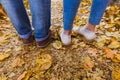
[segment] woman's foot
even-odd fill
[[[64,45],[70,45],[71,43],[71,31],[61,30],[60,33],[60,37],[63,44]]]
[[[95,31],[95,26],[94,26],[90,24],[85,25],[87,26],[79,27],[74,27],[73,30],[74,32],[84,36],[86,39],[90,41],[95,39],[96,36]]]

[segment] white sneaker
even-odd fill
[[[84,36],[87,40],[91,41],[91,40],[95,39],[96,35],[95,32],[93,32],[85,28],[85,26],[83,27],[73,27],[73,30],[74,32]]]
[[[61,30],[60,33],[60,37],[63,44],[64,45],[69,45],[71,42],[71,35],[68,35],[64,34],[63,30]]]

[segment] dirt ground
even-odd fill
[[[59,36],[59,32],[62,27],[62,1],[58,0],[52,0],[52,23],[51,28],[54,32],[54,41],[47,47],[43,49],[38,49],[36,46],[35,41],[32,45],[28,46],[24,46],[21,41],[18,37],[16,32],[8,18],[4,20],[0,20],[0,80],[120,80],[120,29],[120,25],[119,21],[120,19],[120,10],[117,6],[109,7],[107,9],[101,21],[100,25],[96,26],[97,30],[96,31],[97,37],[94,42],[90,42],[86,41],[83,37],[78,35],[73,32],[72,35],[72,44],[69,46],[63,46],[60,40]],[[75,19],[74,26],[82,26],[87,22],[90,5],[90,1],[88,0],[84,0],[81,4],[76,17]]]

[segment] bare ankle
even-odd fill
[[[86,29],[91,30],[89,31],[95,32],[95,25],[93,25],[89,23],[87,24],[86,25]]]
[[[71,31],[69,30],[64,30],[64,34],[69,35],[71,35]]]

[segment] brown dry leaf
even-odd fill
[[[4,54],[0,54],[0,61],[1,61],[9,57],[11,55],[7,53],[2,53]]]
[[[105,55],[103,57],[112,59],[116,56],[114,55],[117,54],[117,52],[108,48],[106,48],[104,49]]]
[[[56,49],[61,49],[62,47],[62,43],[60,41],[56,41],[53,43],[53,47]]]
[[[12,63],[12,67],[18,67],[19,65],[19,67],[23,65],[25,63],[23,59],[19,58],[15,58],[17,59],[14,59]]]
[[[0,76],[0,80],[7,80],[7,77],[3,74],[1,75]]]
[[[111,43],[108,47],[112,49],[115,49],[120,47],[120,42],[116,41],[112,42]]]

